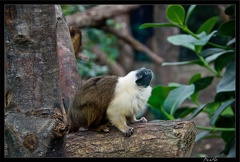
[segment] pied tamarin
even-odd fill
[[[151,94],[152,89],[150,84],[153,74],[151,70],[144,68],[139,69],[134,71],[129,72],[126,76],[122,77],[114,76],[102,76],[91,78],[84,83],[76,93],[76,95],[72,105],[70,108],[68,113],[70,121],[70,126],[69,133],[78,131],[80,127],[82,127],[91,131],[100,131],[109,132],[109,128],[106,126],[110,123],[121,131],[127,137],[131,136],[135,129],[126,125],[130,123],[141,122],[147,122],[147,120],[143,117],[139,120],[136,119],[135,115],[144,108]]]

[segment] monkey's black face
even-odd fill
[[[142,68],[136,71],[138,72],[136,74],[137,80],[135,81],[138,86],[146,88],[147,87],[150,85],[150,82],[153,76],[153,72],[151,70],[144,68]]]

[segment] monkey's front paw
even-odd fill
[[[129,126],[129,130],[126,132],[124,134],[125,137],[129,137],[133,134],[134,130],[134,128],[130,127]]]
[[[148,121],[147,120],[145,117],[142,117],[140,120],[140,122],[144,123]]]

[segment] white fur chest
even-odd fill
[[[114,97],[109,106],[107,109],[107,114],[111,114],[112,117],[114,114],[119,115],[130,116],[134,115],[144,108],[151,94],[152,88],[149,86],[145,88],[143,87],[138,87],[135,82],[136,78],[135,77],[135,73],[131,74],[126,77],[120,77],[116,85]]]

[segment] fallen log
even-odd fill
[[[127,158],[137,157],[189,157],[192,151],[194,144],[196,133],[196,127],[194,122],[188,121],[171,121],[156,120],[145,123],[136,123],[131,125],[135,130],[131,137],[124,137],[122,133],[114,127],[110,127],[110,133],[101,133],[93,132],[85,130],[80,130],[79,132],[75,133],[68,134],[66,138],[66,149],[65,156],[68,157],[91,158],[96,157],[129,157]]]

